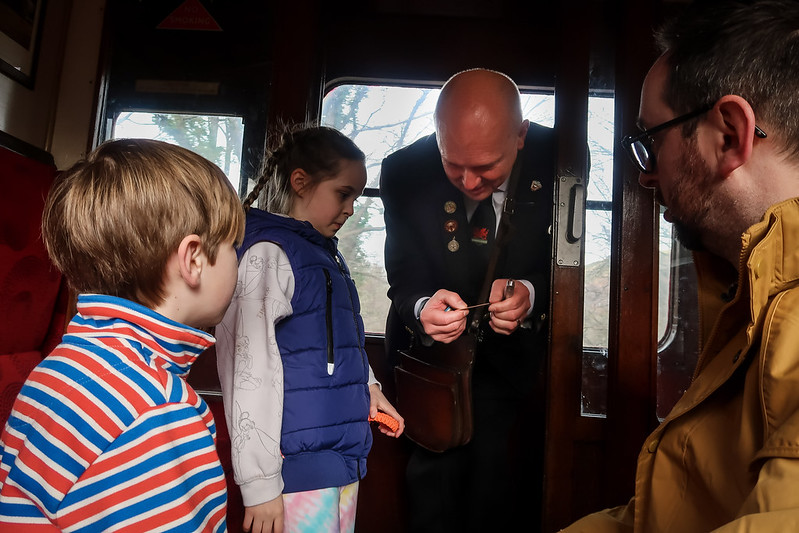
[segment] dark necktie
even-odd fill
[[[472,229],[472,242],[481,247],[490,248],[489,244],[493,242],[496,223],[496,217],[494,209],[491,195],[479,203],[473,214],[470,222]]]
[[[472,270],[481,277],[483,276],[487,267],[493,243],[496,221],[491,195],[488,198],[480,202],[472,216],[470,223],[472,234],[471,238],[475,264]]]

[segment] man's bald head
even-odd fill
[[[435,110],[436,129],[474,126],[479,127],[494,127],[501,126],[515,133],[522,121],[521,103],[518,87],[509,77],[499,72],[485,69],[472,69],[455,74],[443,85]]]
[[[483,69],[474,69],[455,74],[443,87],[436,106],[435,117],[437,140],[445,172],[452,183],[466,195],[475,200],[482,200],[503,184],[509,176],[519,150],[523,148],[529,122],[522,119],[520,96],[517,86],[510,78],[499,72]]]

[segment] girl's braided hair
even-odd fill
[[[364,162],[366,157],[353,141],[337,130],[329,127],[299,124],[281,126],[275,135],[271,136],[272,141],[263,160],[258,180],[254,188],[243,202],[244,209],[248,210],[254,202],[263,192],[267,211],[286,215],[290,212],[295,194],[291,185],[291,174],[297,169],[303,169],[311,178],[311,189],[325,179],[332,177],[338,172],[342,159]]]

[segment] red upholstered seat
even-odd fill
[[[40,162],[0,146],[0,239],[0,427],[4,426],[15,397],[30,371],[60,340],[65,322],[68,294],[60,274],[49,260],[41,238],[41,217],[45,198],[57,172],[54,165]]]

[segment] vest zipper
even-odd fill
[[[348,290],[348,294],[350,301],[350,306],[356,331],[359,331],[357,315],[355,311],[354,299],[351,290]],[[346,281],[347,276],[341,263],[339,256],[335,253],[334,258],[340,274]],[[361,347],[361,343],[359,341],[359,351],[362,357],[362,362],[364,365],[364,369],[368,377],[368,358]]]
[[[340,275],[344,278],[345,284],[350,301],[350,307],[356,331],[360,336],[360,331],[358,327],[358,318],[355,309],[355,303],[352,290],[347,282],[347,275],[338,254],[332,254]],[[361,354],[364,371],[368,381],[368,360],[359,337],[359,351]],[[332,287],[329,272],[325,269],[325,274],[328,281],[328,309],[330,306],[330,302]],[[359,459],[356,464],[358,480],[362,479],[361,468],[361,462]],[[364,443],[368,440],[371,433],[371,428],[364,437]],[[367,403],[370,395],[367,384]],[[332,327],[329,327],[329,331],[332,336]],[[354,287],[354,280],[352,284]]]
[[[332,312],[332,280],[329,272],[327,269],[323,269],[326,281],[326,316],[327,350],[327,369],[328,375],[332,375],[334,368],[334,354],[333,335]]]

